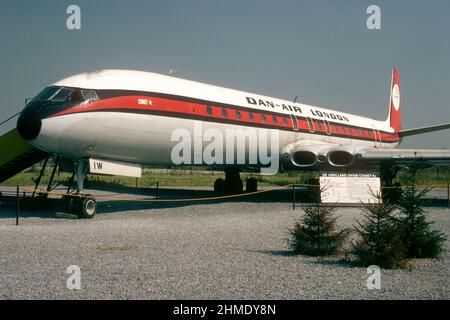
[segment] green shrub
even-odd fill
[[[394,216],[395,206],[388,202],[383,203],[381,195],[374,195],[378,202],[364,204],[363,212],[364,216],[362,222],[358,221],[355,228],[359,238],[353,246],[352,252],[357,258],[357,262],[361,265],[365,266],[376,265],[383,268],[400,268],[405,266],[405,247],[400,236],[398,228]]]
[[[336,206],[318,203],[303,206],[305,214],[300,221],[296,220],[293,228],[288,230],[290,237],[286,240],[290,249],[297,253],[313,256],[318,256],[331,255],[337,253],[342,244],[348,237],[351,232],[347,229],[336,231],[336,217],[334,217]]]
[[[445,234],[431,229],[431,223],[426,220],[423,204],[424,196],[430,190],[426,190],[419,192],[411,188],[404,190],[397,206],[401,214],[400,215],[397,220],[397,224],[400,231],[401,238],[405,245],[406,249],[406,256],[409,258],[439,258],[444,251],[446,238]]]

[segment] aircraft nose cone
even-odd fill
[[[18,119],[17,124],[17,129],[22,138],[26,140],[31,140],[36,138],[41,130],[42,122],[39,116],[33,109],[29,108],[25,108],[21,113]]]

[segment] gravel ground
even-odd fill
[[[368,290],[366,286],[367,273],[365,268],[351,267],[336,260],[292,255],[287,249],[284,240],[287,236],[286,229],[292,225],[294,217],[302,215],[301,208],[294,211],[288,202],[265,202],[245,200],[237,202],[169,206],[148,204],[141,205],[116,204],[105,201],[99,203],[99,214],[92,220],[56,219],[53,211],[24,212],[19,226],[15,226],[14,207],[0,206],[0,299],[239,299],[450,299],[449,273],[450,269],[449,255],[450,241],[447,242],[447,252],[442,260],[417,260],[412,270],[382,270],[380,290]],[[429,219],[437,222],[434,227],[450,235],[450,209],[429,208]],[[81,290],[69,290],[66,286],[68,265],[78,265],[81,269]],[[351,226],[360,215],[359,208],[339,208],[339,225]]]

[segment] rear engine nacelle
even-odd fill
[[[327,159],[327,153],[330,148],[330,145],[314,145],[316,146],[301,147],[292,151],[291,156],[291,161],[294,166],[299,167],[311,167],[316,165],[316,164],[325,162]]]
[[[345,145],[344,146],[340,146],[332,149],[328,152],[327,159],[329,164],[336,167],[346,167],[352,165],[355,159],[356,147],[348,145],[349,146]]]

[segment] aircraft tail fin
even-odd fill
[[[394,67],[392,71],[389,114],[387,121],[387,124],[397,132],[400,137],[410,136],[424,133],[431,132],[448,129],[450,128],[450,123],[447,123],[429,126],[417,128],[409,129],[402,129],[401,110],[400,85],[400,78],[399,74],[398,69]]]
[[[390,126],[397,132],[401,131],[402,126],[401,115],[400,82],[400,78],[399,74],[398,69],[394,67],[392,71],[390,99],[389,113],[387,121]]]

